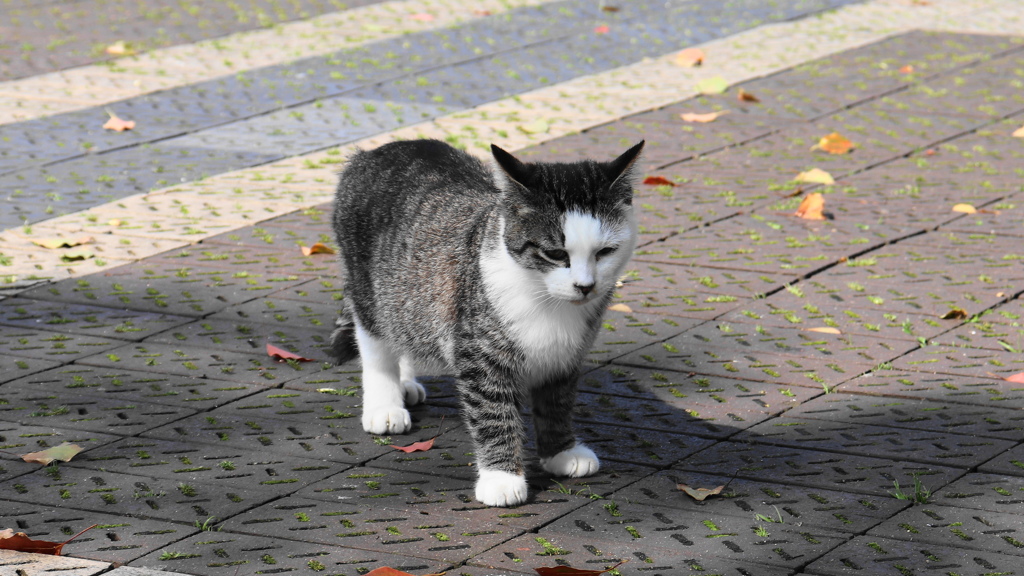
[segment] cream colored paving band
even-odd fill
[[[406,34],[454,26],[475,19],[527,6],[539,5],[553,0],[474,0],[471,4],[460,0],[398,0],[324,15],[306,20],[280,24],[268,29],[234,34],[224,38],[165,48],[104,63],[0,83],[0,124],[4,124],[102,105],[164,89],[183,86],[255,68],[286,63],[297,59],[324,54]]]
[[[679,68],[669,55],[548,87],[368,139],[338,149],[290,158],[262,167],[233,171],[198,182],[138,195],[20,229],[0,233],[0,251],[12,258],[3,269],[10,279],[35,275],[59,279],[103,270],[114,264],[135,260],[302,208],[309,208],[330,200],[339,164],[357,147],[372,148],[393,140],[425,137],[460,140],[470,152],[485,156],[491,141],[514,151],[629,115],[676,102],[695,95],[694,85],[702,78],[721,75],[734,84],[915,29],[1000,34],[1020,34],[1024,29],[1024,2],[1013,0],[933,0],[925,6],[906,0],[874,0],[798,21],[769,25],[702,45],[708,56],[701,68]],[[30,240],[58,236],[66,237],[94,236],[96,258],[80,262],[65,262],[53,251],[36,247]],[[546,133],[527,133],[519,127],[542,120],[550,126]]]

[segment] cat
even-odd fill
[[[366,432],[379,435],[406,433],[412,426],[407,408],[425,401],[426,391],[416,378],[419,362],[432,360],[455,375],[464,422],[474,441],[478,475],[474,496],[488,506],[515,506],[527,500],[523,447],[525,436],[521,407],[530,398],[541,467],[555,476],[581,477],[597,472],[600,463],[594,452],[575,438],[571,418],[581,364],[594,339],[614,289],[637,243],[637,225],[632,203],[634,166],[644,145],[643,140],[610,162],[525,163],[493,144],[491,165],[438,140],[397,141],[353,156],[340,175],[332,221],[345,275],[345,298],[362,364],[362,425]],[[337,330],[333,339],[342,339],[344,330]]]

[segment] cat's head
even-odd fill
[[[502,193],[501,204],[506,250],[519,267],[542,280],[550,297],[556,300],[582,304],[599,299],[613,288],[635,248],[637,233],[636,219],[632,205],[633,189],[633,168],[644,145],[643,140],[610,162],[584,161],[572,163],[524,163],[499,147],[492,145],[494,180]]]

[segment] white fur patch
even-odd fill
[[[542,467],[548,472],[559,477],[582,477],[591,475],[597,472],[600,466],[599,460],[593,451],[585,445],[578,443],[573,447],[550,458],[540,460]]]
[[[362,423],[364,431],[375,434],[399,434],[407,432],[412,426],[410,416],[404,405],[406,395],[405,386],[399,382],[399,358],[385,344],[368,333],[360,326],[357,319],[355,323],[355,334],[363,366],[362,375],[363,404]]]
[[[480,469],[475,489],[475,496],[477,500],[489,506],[496,506],[505,507],[518,505],[526,501],[528,495],[527,482],[525,476],[513,474],[508,472],[497,470]]]

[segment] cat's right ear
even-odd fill
[[[524,164],[509,153],[492,143],[491,150],[494,161],[493,166],[493,170],[496,184],[503,192],[507,193],[517,189],[522,190],[527,189],[523,182],[526,178],[527,168]]]

